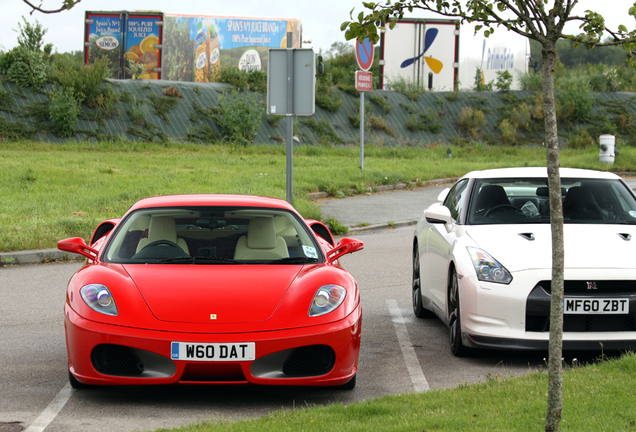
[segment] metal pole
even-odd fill
[[[364,115],[364,98],[365,92],[361,90],[360,95],[360,169],[364,170],[364,126],[365,122]]]
[[[287,120],[286,149],[286,201],[292,205],[293,205],[293,111],[293,53],[292,49],[293,35],[290,31],[287,35]]]

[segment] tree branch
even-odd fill
[[[31,15],[36,11],[46,14],[50,14],[57,13],[70,9],[82,0],[63,0],[63,4],[60,8],[55,10],[51,10],[43,9],[41,3],[39,7],[35,5],[29,0],[21,0],[25,3],[32,8]]]

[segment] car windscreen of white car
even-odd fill
[[[489,224],[513,224],[550,223],[550,210],[547,181],[545,178],[517,178],[515,179],[478,179],[473,185],[471,202],[469,211],[468,224],[474,225]],[[564,223],[599,224],[636,224],[636,200],[633,194],[622,181],[609,179],[575,179],[561,178]]]

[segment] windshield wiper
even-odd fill
[[[163,264],[167,263],[174,264],[217,264],[221,263],[228,264],[243,264],[243,262],[236,260],[232,259],[220,258],[212,258],[201,256],[196,256],[192,257],[179,257],[163,259],[157,261],[156,264]]]
[[[287,257],[276,260],[269,262],[272,264],[279,264],[294,263],[298,262],[305,263],[313,263],[318,261],[318,259],[316,258],[303,257],[305,256],[301,257]]]

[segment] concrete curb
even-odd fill
[[[381,185],[369,189],[368,193],[384,192],[388,191],[405,189],[411,187],[422,187],[437,186],[450,183],[453,183],[460,178],[448,178],[446,179],[442,179],[426,181],[415,183],[400,183],[393,185]],[[324,198],[337,198],[335,197],[331,197],[328,192],[315,192],[307,194],[307,197],[313,200]],[[347,191],[352,195],[356,195],[358,191],[351,189]]]
[[[0,267],[3,267],[13,265],[34,264],[38,264],[50,262],[65,261],[75,261],[85,258],[78,254],[70,253],[56,249],[46,249],[44,250],[21,251],[11,252],[6,252],[0,253]]]

